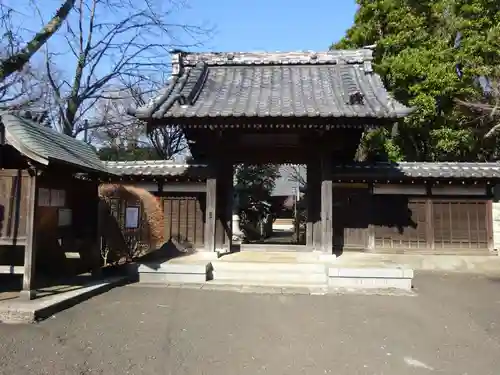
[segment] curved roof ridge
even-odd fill
[[[232,65],[292,65],[315,64],[361,64],[373,61],[373,50],[366,48],[362,49],[345,50],[311,51],[269,52],[261,51],[237,52],[189,52],[175,51],[172,61],[181,66],[194,66],[201,61],[211,66]]]

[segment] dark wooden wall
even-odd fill
[[[56,174],[43,174],[38,178],[37,185],[38,192],[43,189],[64,191],[65,197],[63,205],[54,205],[42,206],[39,198],[35,213],[36,243],[36,259],[37,269],[43,274],[53,275],[76,274],[90,270],[95,259],[97,246],[98,188],[98,184],[92,181],[76,180],[70,177],[65,178]],[[64,209],[71,209],[71,225],[59,225],[59,216]]]
[[[0,245],[24,245],[26,238],[26,228],[28,196],[29,180],[30,178],[27,171],[19,170],[0,170]]]
[[[194,249],[203,247],[204,243],[205,217],[205,193],[169,193],[162,198],[164,209],[165,231],[165,241],[173,240],[185,247]]]
[[[336,248],[341,251],[356,250],[365,250],[375,252],[402,253],[479,255],[488,253],[492,246],[492,229],[488,220],[492,217],[488,212],[490,201],[484,197],[437,197],[394,195],[371,195],[367,189],[334,189],[334,241]]]
[[[5,265],[22,266],[24,263],[24,249],[27,238],[27,222],[29,198],[30,176],[26,170],[6,170],[0,170],[0,264]]]

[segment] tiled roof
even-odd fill
[[[466,162],[401,162],[399,163],[360,163],[345,165],[338,165],[333,167],[333,175],[345,178],[358,178],[360,177],[368,179],[373,178],[387,179],[410,178],[418,179],[423,178],[477,179],[500,179],[500,163]]]
[[[173,73],[169,85],[147,105],[131,112],[138,117],[159,119],[194,118],[256,117],[261,118],[277,117],[320,118],[359,117],[366,118],[397,118],[406,116],[411,110],[393,99],[387,92],[379,76],[372,71],[372,51],[367,49],[359,50],[342,50],[325,52],[257,53],[189,53],[179,52],[173,55]]]
[[[78,167],[85,171],[107,172],[107,170],[91,146],[86,143],[69,136],[60,133],[54,130],[18,114],[10,113],[0,113],[0,117],[5,129],[5,136],[7,142],[25,156],[41,164],[48,165],[55,161],[61,163],[70,164]]]
[[[500,179],[500,163],[487,163],[477,162],[473,163],[447,162],[401,162],[399,163],[355,163],[343,165],[336,165],[332,167],[333,179],[360,179],[388,179],[392,180],[412,178],[414,179],[433,178],[467,179]],[[203,164],[181,164],[169,161],[159,160],[148,160],[144,161],[126,161],[114,162],[108,161],[104,163],[110,172],[117,175],[126,176],[186,176],[204,178],[208,176],[208,166]],[[273,195],[292,195],[294,184],[289,181],[291,172],[286,167],[280,167],[282,175],[278,182]],[[305,168],[300,168],[305,180],[307,172]]]
[[[164,160],[146,160],[144,161],[108,161],[104,162],[109,171],[117,175],[126,176],[180,176],[205,177],[207,173],[207,166],[202,164],[182,164]]]

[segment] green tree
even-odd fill
[[[393,152],[390,158],[414,160],[457,160],[488,159],[494,156],[494,147],[483,138],[486,130],[477,117],[461,110],[456,100],[478,98],[482,93],[476,82],[478,77],[491,75],[500,64],[500,40],[499,36],[500,14],[498,1],[488,0],[418,0],[356,0],[359,6],[354,23],[342,40],[332,46],[332,48],[359,48],[369,45],[375,45],[374,54],[375,69],[381,76],[388,90],[400,101],[415,108],[415,112],[399,125],[397,134],[391,134],[385,130],[379,130],[377,135],[365,136],[365,141],[372,139],[377,143],[391,141],[391,145],[383,145],[383,149],[389,147]],[[456,35],[460,35],[460,46],[456,45]]]
[[[236,168],[236,193],[238,197],[238,207],[241,218],[241,224],[243,229],[246,233],[247,238],[255,235],[253,232],[264,215],[271,213],[269,206],[266,205],[275,186],[276,179],[280,177],[279,166],[272,164],[265,164],[261,165],[241,165]]]
[[[101,160],[110,161],[123,161],[146,160],[151,160],[160,159],[160,158],[154,147],[140,147],[128,148],[120,146],[113,147],[108,145],[107,147],[103,147],[97,150],[98,155]]]

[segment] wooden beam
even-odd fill
[[[23,282],[20,298],[30,300],[35,298],[36,294],[34,287],[34,283],[36,260],[37,240],[36,242],[37,234],[36,215],[38,199],[37,176],[36,173],[28,178],[29,184],[27,191],[27,218],[26,227],[27,238],[25,248],[24,261]]]
[[[333,253],[333,188],[331,172],[331,159],[327,149],[323,149],[321,157],[321,234],[322,236],[321,245],[322,252],[330,254]]]
[[[216,250],[215,246],[216,246],[215,238],[216,232],[216,194],[217,178],[208,178],[206,182],[206,208],[205,212],[206,216],[205,225],[205,250],[208,252],[215,252]]]

